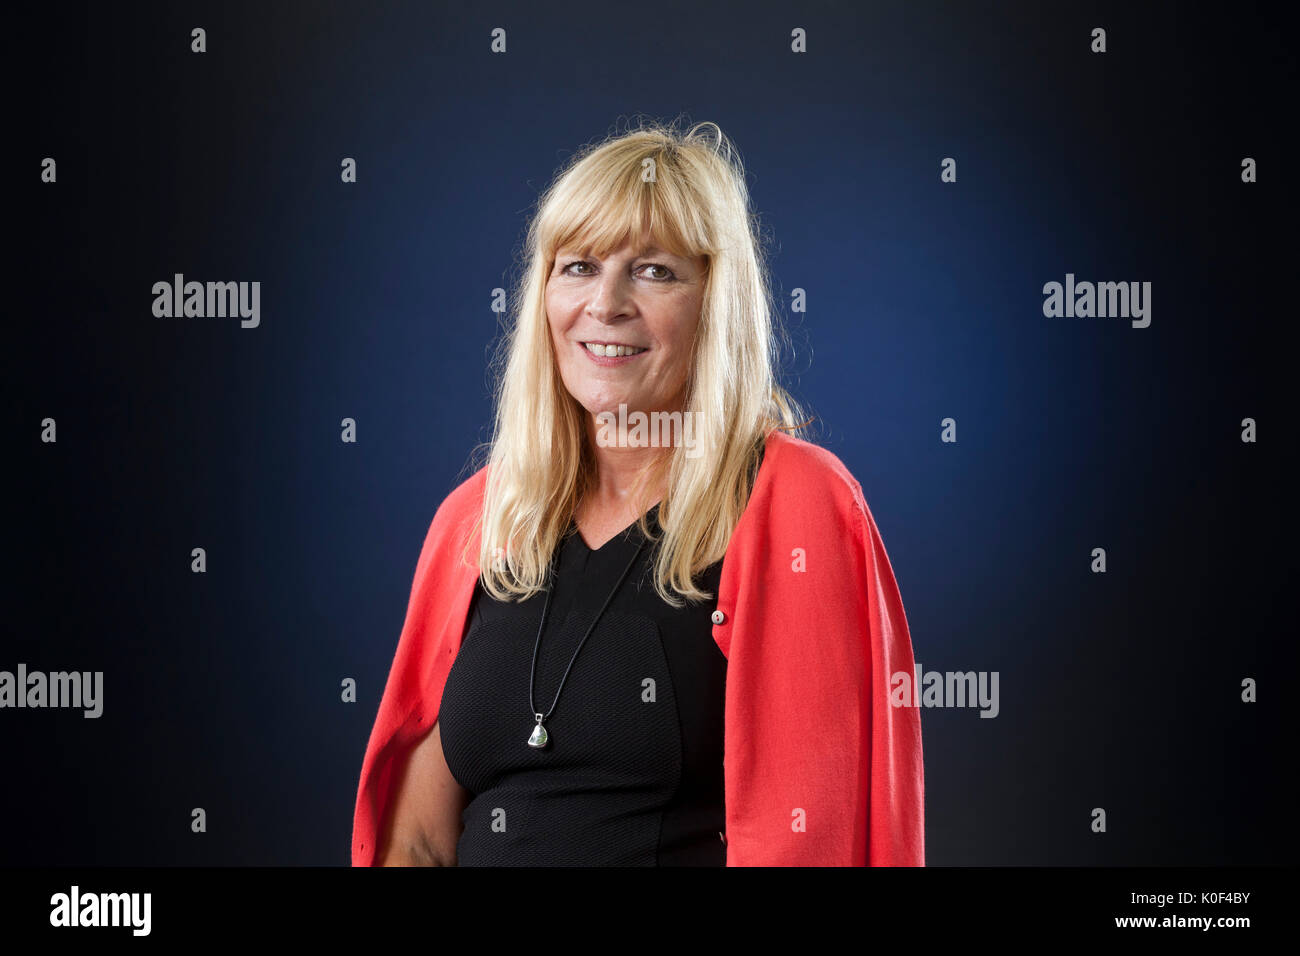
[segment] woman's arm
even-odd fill
[[[395,786],[393,805],[375,864],[382,866],[457,866],[457,845],[462,829],[461,817],[470,795],[454,778],[445,760],[441,745],[439,724],[435,722],[433,728],[414,748]]]

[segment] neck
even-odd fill
[[[587,418],[588,439],[596,464],[596,480],[583,502],[583,507],[603,511],[635,511],[639,513],[650,508],[661,500],[666,489],[666,476],[644,488],[644,497],[638,497],[639,483],[652,480],[649,476],[642,478],[642,470],[650,468],[658,460],[671,455],[672,448],[601,446],[596,439],[598,426],[593,415]]]

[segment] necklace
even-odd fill
[[[638,546],[635,553],[616,583],[578,645],[565,671],[550,709],[545,714],[536,711],[534,700],[534,683],[537,658],[543,632],[546,622],[553,585],[547,589],[547,594],[535,646],[530,676],[530,694],[529,705],[536,722],[528,741],[530,747],[541,749],[546,747],[551,736],[542,723],[553,713],[566,679],[580,650],[639,557],[645,545],[644,538]],[[554,558],[550,572],[554,573]]]

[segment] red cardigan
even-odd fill
[[[890,678],[901,671],[914,687],[914,660],[903,604],[883,543],[859,484],[833,453],[776,429],[769,437],[753,491],[724,556],[716,607],[725,616],[711,631],[727,661],[724,720],[725,841],[727,866],[784,865],[924,865],[923,766],[919,708],[890,706]],[[352,848],[353,866],[374,865],[377,842],[393,797],[395,771],[437,721],[443,686],[461,643],[478,569],[454,560],[480,509],[487,472],[483,468],[449,494],[432,519],[416,569],[405,621],[364,757],[355,808]]]

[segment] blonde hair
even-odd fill
[[[500,367],[494,389],[495,423],[492,441],[475,450],[488,453],[484,501],[475,526],[482,530],[477,563],[483,588],[496,600],[525,599],[544,587],[551,558],[584,494],[596,484],[596,462],[587,438],[586,411],[568,392],[560,377],[545,309],[545,288],[558,249],[572,245],[601,256],[648,235],[657,247],[686,258],[706,255],[706,281],[683,412],[694,412],[701,454],[689,457],[680,443],[643,469],[635,500],[668,477],[658,516],[662,532],[654,569],[655,592],[670,605],[712,597],[695,586],[694,576],[722,558],[751,493],[763,447],[772,428],[801,429],[799,405],[776,383],[778,334],[767,269],[739,155],[716,123],[698,123],[681,133],[674,125],[644,122],[637,128],[580,150],[543,193],[525,240],[525,264],[511,300],[519,308],[492,365]],[[643,506],[637,525],[643,535],[651,536]],[[642,178],[647,159],[653,160],[654,179]]]

